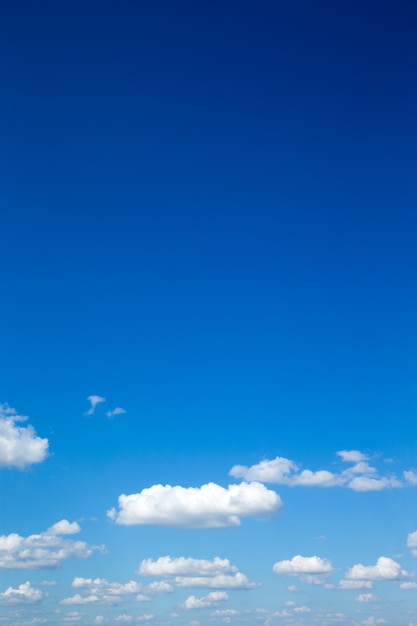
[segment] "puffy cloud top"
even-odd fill
[[[35,604],[41,601],[43,595],[41,591],[33,588],[30,582],[28,581],[15,588],[11,587],[7,588],[5,592],[0,593],[0,604]]]
[[[215,528],[237,526],[241,524],[240,516],[260,516],[271,515],[283,509],[281,499],[275,491],[268,490],[265,486],[257,482],[232,485],[224,488],[214,483],[203,484],[200,488],[165,485],[154,485],[135,494],[119,496],[119,512],[112,508],[108,513],[109,517],[121,525],[150,524],[164,526],[206,528]]]
[[[273,569],[274,572],[281,575],[297,575],[295,576],[306,574],[317,575],[330,573],[333,569],[330,561],[321,558],[317,556],[307,557],[296,555],[290,560],[286,560],[280,561],[274,564]]]
[[[27,420],[27,417],[17,415],[16,411],[6,404],[0,404],[0,467],[15,467],[21,469],[32,464],[42,462],[48,455],[48,439],[37,436],[33,427],[29,425],[25,427],[17,425],[17,422],[23,422]]]
[[[400,564],[396,562],[392,559],[387,557],[382,556],[378,558],[376,565],[370,566],[365,566],[361,564],[357,564],[350,568],[346,574],[346,579],[351,580],[369,580],[373,581],[384,580],[395,580],[407,575],[407,572],[401,568]]]
[[[173,558],[169,556],[163,556],[156,560],[148,559],[141,562],[138,572],[141,575],[161,576],[172,575],[191,575],[195,576],[204,575],[215,575],[221,573],[237,572],[237,568],[231,565],[230,560],[216,557],[212,560],[208,560],[182,557],[177,558]]]

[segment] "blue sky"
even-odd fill
[[[20,0],[0,6],[1,168],[2,291],[0,433],[0,621],[7,626],[148,624],[158,626],[314,626],[417,625],[416,245],[416,5],[412,2],[177,2]]]

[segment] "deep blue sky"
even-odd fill
[[[416,2],[406,1],[183,2],[179,1],[15,1],[0,4],[1,244],[1,400],[30,417],[39,435],[49,438],[52,456],[32,474],[6,473],[4,488],[11,498],[29,479],[31,505],[50,494],[52,505],[39,512],[41,529],[64,517],[99,516],[116,503],[119,493],[131,493],[158,482],[191,485],[224,480],[233,463],[256,464],[263,458],[288,457],[314,469],[331,468],[336,450],[351,449],[402,459],[405,470],[413,466],[416,449],[416,245],[417,75]],[[119,404],[127,413],[97,425],[96,417],[85,417],[90,394],[105,395],[111,408]],[[36,532],[21,518],[26,502],[15,500],[0,532]],[[74,493],[74,483],[88,476],[95,486],[97,501],[88,492]],[[401,528],[401,538],[415,528]]]

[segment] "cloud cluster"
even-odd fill
[[[32,464],[41,462],[47,458],[48,454],[48,439],[37,436],[35,431],[31,425],[23,426],[19,426],[17,422],[25,422],[28,418],[23,416],[19,416],[14,409],[5,404],[0,404],[0,467],[14,467],[22,469]]]
[[[30,582],[28,581],[15,588],[11,587],[7,588],[5,592],[0,593],[0,604],[4,605],[19,604],[38,604],[42,599],[43,595],[41,591],[32,587]]]
[[[71,557],[84,558],[91,556],[96,546],[89,546],[86,542],[64,539],[62,535],[78,533],[81,529],[76,522],[71,523],[66,520],[61,520],[43,532],[23,537],[16,533],[0,536],[0,569],[32,569],[57,568],[63,560]]]
[[[411,533],[409,533],[407,539],[407,547],[410,549],[413,556],[417,556],[417,531]]]
[[[355,491],[379,491],[383,489],[400,487],[404,485],[395,477],[380,476],[375,468],[368,463],[369,458],[358,450],[343,450],[336,453],[342,461],[354,464],[340,472],[332,472],[323,469],[316,471],[307,469],[300,471],[300,466],[293,461],[284,457],[277,457],[272,460],[264,460],[252,466],[236,465],[232,467],[229,473],[231,476],[249,481],[256,481],[273,483],[291,486],[326,487],[344,486]],[[413,472],[403,472],[408,483],[413,484],[414,476]]]
[[[219,591],[215,591],[210,593],[202,598],[198,598],[191,594],[185,601],[183,605],[184,609],[197,609],[206,608],[214,606],[219,602],[223,601],[227,601],[229,598],[226,592]]]
[[[136,581],[131,580],[126,583],[110,582],[108,580],[99,578],[93,579],[89,578],[75,577],[72,583],[72,587],[78,591],[75,595],[64,599],[60,604],[69,605],[79,605],[96,603],[105,604],[117,604],[123,597],[135,595],[138,602],[150,601],[149,594],[164,594],[174,592],[174,587],[164,581],[156,581],[148,585],[143,585]]]
[[[138,572],[141,575],[169,576],[173,577],[171,583],[177,587],[197,587],[217,589],[250,589],[258,586],[260,584],[249,581],[245,575],[238,571],[237,567],[232,565],[228,559],[223,559],[216,557],[212,560],[189,558],[182,557],[174,558],[167,555],[156,560],[148,559],[141,562]]]
[[[126,525],[143,524],[152,524],[163,526],[198,528],[216,528],[238,526],[242,523],[240,518],[244,516],[270,516],[282,510],[282,503],[276,491],[269,490],[262,484],[258,482],[235,484],[226,488],[214,483],[203,484],[200,488],[165,485],[154,485],[138,493],[127,495],[123,494],[119,496],[119,510],[112,509],[108,512],[108,516],[119,524]]]

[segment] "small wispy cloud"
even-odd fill
[[[110,419],[111,419],[118,415],[125,414],[126,412],[126,410],[120,407],[115,407],[115,409],[107,411],[106,414],[106,416]]]
[[[98,395],[91,395],[87,397],[87,399],[91,405],[90,409],[84,413],[87,416],[92,416],[95,412],[96,406],[100,403],[106,402],[106,398],[103,397]]]

